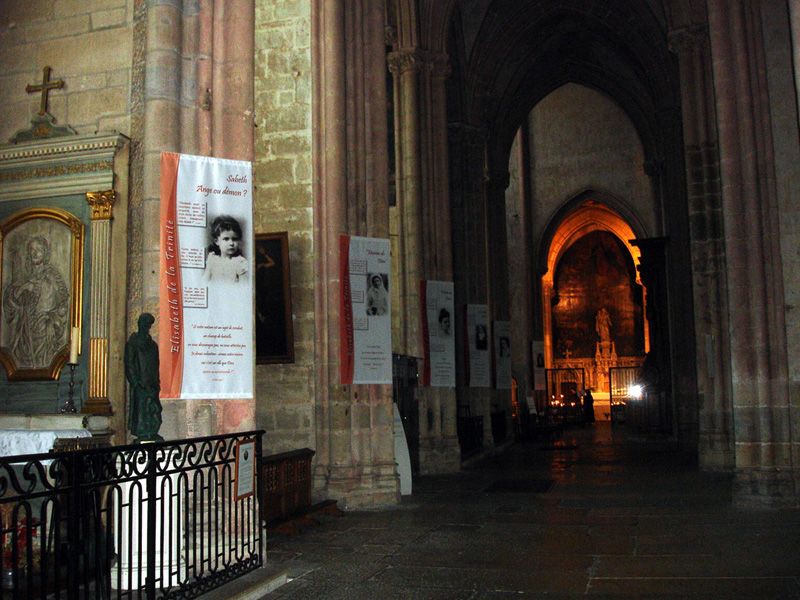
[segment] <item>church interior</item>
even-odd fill
[[[310,447],[312,498],[335,499],[343,510],[390,508],[402,501],[393,430],[393,406],[401,412],[414,477],[459,473],[465,462],[501,453],[517,440],[546,429],[553,418],[583,420],[572,404],[591,391],[595,427],[621,427],[644,448],[655,443],[698,471],[730,475],[732,504],[797,509],[800,483],[800,6],[791,0],[10,0],[0,3],[0,285],[0,428],[68,427],[59,408],[74,401],[76,424],[117,445],[130,442],[124,353],[141,313],[159,314],[160,156],[163,151],[249,161],[253,170],[253,229],[257,235],[286,232],[289,311],[278,329],[289,330],[289,347],[254,365],[254,398],[164,400],[160,434],[166,441],[261,429],[265,456]],[[341,384],[339,236],[343,234],[389,239],[393,384]],[[422,386],[426,340],[420,281],[454,282],[455,386]],[[486,305],[490,323],[510,322],[510,384],[472,385],[468,370],[467,305]],[[37,300],[24,296],[24,278],[44,280]],[[77,331],[74,361],[68,332]],[[57,326],[41,326],[45,312]]]

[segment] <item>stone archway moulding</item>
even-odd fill
[[[643,311],[646,316],[647,292],[640,279],[639,268],[641,257],[641,250],[630,242],[638,237],[630,224],[617,212],[605,204],[594,199],[587,199],[565,215],[558,223],[550,238],[547,250],[546,269],[541,277],[542,305],[546,367],[551,368],[553,359],[552,316],[551,300],[553,292],[556,266],[566,250],[579,239],[593,231],[606,231],[616,236],[628,250],[636,268],[636,283],[643,286]],[[645,316],[644,321],[644,343],[645,353],[649,352],[649,323]]]

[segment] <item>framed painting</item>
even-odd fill
[[[285,363],[294,363],[293,326],[290,287],[288,247],[288,232],[255,234],[255,257],[256,285],[255,316],[256,364]]]
[[[81,327],[84,225],[77,217],[63,210],[52,208],[31,208],[13,214],[0,224],[0,284],[2,291],[0,298],[0,360],[6,369],[9,380],[56,380],[68,357],[71,327]]]

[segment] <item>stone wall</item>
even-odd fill
[[[314,403],[314,266],[311,152],[311,0],[256,0],[255,58],[255,162],[254,166],[255,198],[255,233],[288,231],[295,360],[294,364],[258,365],[256,369],[256,419],[258,427],[266,429],[265,453],[273,453],[303,447],[315,448]]]
[[[620,107],[607,97],[593,90],[574,84],[567,84],[543,99],[533,110],[530,118],[531,172],[535,210],[533,237],[534,251],[538,250],[544,230],[564,203],[587,189],[605,192],[622,201],[634,212],[649,235],[659,235],[660,219],[655,209],[649,178],[645,175],[643,149],[633,124]]]
[[[511,341],[512,347],[513,375],[517,380],[519,398],[524,399],[531,390],[533,384],[529,376],[530,319],[528,299],[532,293],[530,286],[531,281],[527,230],[529,226],[528,211],[525,201],[524,186],[528,183],[523,173],[524,165],[522,142],[523,130],[519,130],[510,151],[509,168],[509,185],[505,192],[508,257],[515,257],[509,261],[509,272],[510,320],[516,326]]]
[[[49,110],[59,125],[69,124],[80,133],[115,130],[128,135],[130,130],[129,103],[131,75],[133,0],[27,0],[0,2],[0,104],[3,116],[0,120],[0,140],[6,142],[17,131],[28,127],[31,119],[39,110],[41,93],[25,93],[26,84],[41,84],[43,66],[52,67],[51,79],[64,79],[65,88],[50,93]]]

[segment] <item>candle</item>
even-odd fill
[[[71,336],[70,345],[70,350],[68,364],[77,364],[78,360],[78,351],[80,335],[80,331],[79,327],[73,327]]]

